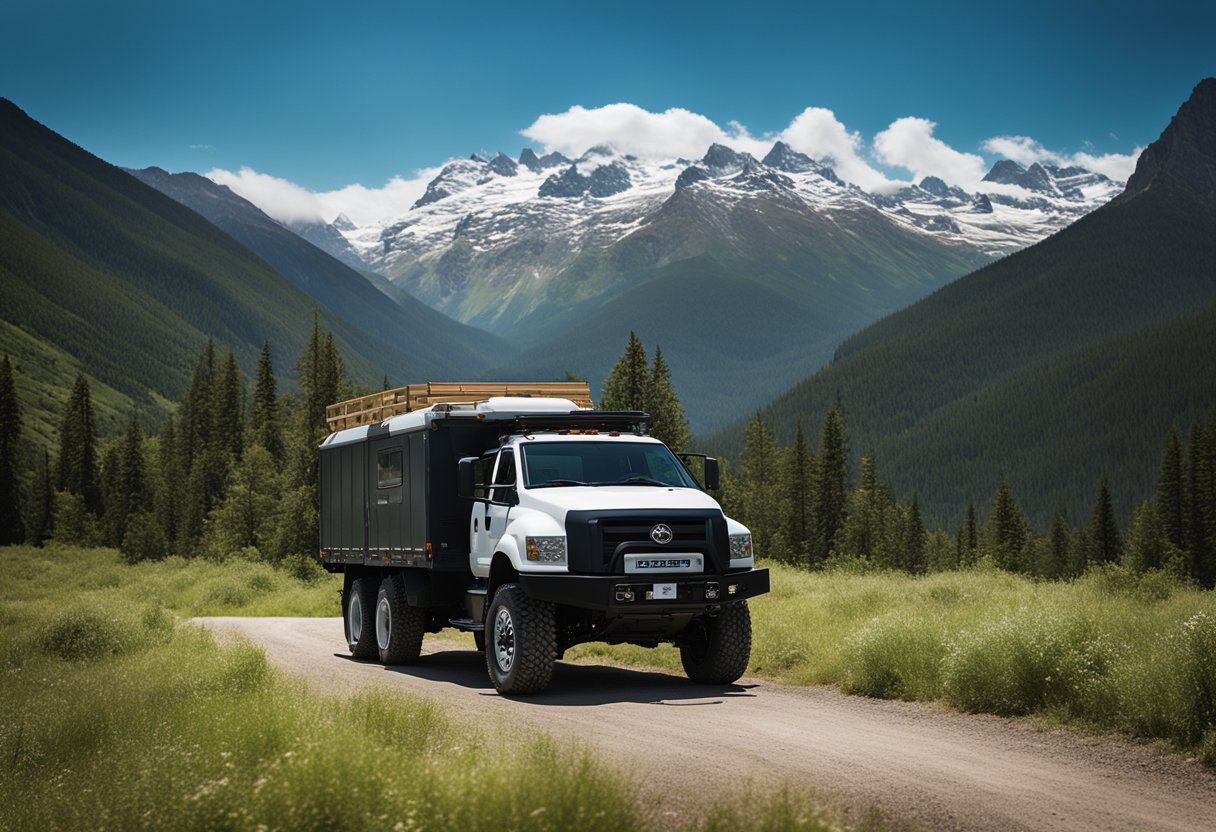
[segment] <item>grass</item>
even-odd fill
[[[454,720],[438,702],[372,685],[346,697],[320,695],[270,665],[262,651],[249,643],[219,646],[205,630],[186,625],[174,614],[336,614],[333,580],[305,582],[260,564],[169,561],[128,567],[110,550],[0,548],[6,579],[0,586],[0,830],[162,828],[180,830],[240,829],[465,830],[655,830],[672,826],[643,806],[631,778],[580,746],[502,726],[485,727]],[[786,789],[743,792],[712,807],[706,819],[686,822],[681,829],[832,830],[841,825],[804,794]]]
[[[884,698],[944,701],[964,711],[1039,716],[1056,723],[1162,741],[1216,766],[1216,594],[1186,587],[1159,573],[1137,578],[1117,568],[1094,572],[1073,583],[1046,583],[987,568],[917,577],[896,573],[806,572],[772,564],[772,592],[750,602],[754,632],[750,672],[792,684],[831,684],[851,693]],[[678,650],[667,645],[654,649],[592,644],[569,652],[570,658],[605,659],[681,672]]]
[[[46,548],[14,547],[0,550],[0,566],[4,570],[5,588],[1,597],[18,606],[59,593],[86,593],[108,605],[164,608],[182,617],[235,615],[254,616],[340,616],[341,575],[330,575],[317,568],[304,580],[264,562],[234,559],[221,562],[176,557],[133,565],[125,564],[114,549],[51,545]]]

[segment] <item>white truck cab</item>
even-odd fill
[[[493,397],[481,402],[425,408],[371,426],[336,432],[321,446],[322,563],[346,574],[343,598],[348,642],[353,653],[390,661],[416,660],[423,633],[449,626],[473,632],[495,687],[502,693],[532,693],[547,687],[555,662],[569,646],[590,640],[651,646],[667,641],[679,645],[685,670],[693,681],[715,684],[733,683],[745,671],[750,653],[750,619],[746,599],[768,591],[768,570],[755,568],[750,531],[727,516],[703,487],[717,488],[717,461],[704,456],[704,484],[697,482],[685,460],[645,433],[646,413],[581,410],[566,399]]]

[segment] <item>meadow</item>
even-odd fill
[[[1056,724],[1162,742],[1216,766],[1216,593],[1191,588],[1161,571],[1136,576],[1117,566],[1094,570],[1072,582],[1045,582],[986,567],[920,576],[890,571],[863,572],[844,568],[811,573],[772,563],[772,592],[752,601],[753,645],[750,673],[796,685],[830,684],[850,693],[882,698],[943,701],[961,710],[1011,716],[1033,715]],[[678,650],[664,645],[656,649],[585,644],[569,652],[569,658],[612,660],[681,672]]]
[[[247,643],[218,645],[207,632],[183,622],[180,616],[211,613],[326,615],[338,612],[333,578],[306,581],[257,563],[186,561],[126,566],[112,550],[14,548],[0,550],[6,574],[0,595],[0,829],[212,829],[647,830],[672,827],[644,808],[629,777],[577,744],[456,722],[435,702],[371,685],[350,697],[323,696],[272,667],[261,650]],[[801,794],[772,790],[733,797],[684,829],[831,830],[840,826]]]

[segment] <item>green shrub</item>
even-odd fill
[[[992,621],[977,629],[960,633],[949,642],[942,668],[943,693],[948,702],[964,710],[989,712],[1004,715],[1022,715],[1046,709],[1061,708],[1070,713],[1082,714],[1096,697],[1100,696],[1111,654],[1107,641],[1083,620],[1044,616],[1032,610],[1022,610],[1015,614]]]
[[[940,631],[930,623],[920,618],[898,615],[880,619],[860,630],[848,640],[843,685],[846,692],[881,698],[914,699],[931,699],[936,697],[940,688],[940,668],[945,649]]]
[[[76,607],[55,616],[48,624],[46,631],[45,650],[51,655],[67,660],[95,659],[124,652],[135,643],[131,633],[125,631],[125,625],[114,616],[95,609]]]
[[[145,511],[132,515],[128,520],[127,528],[120,546],[120,550],[126,562],[132,564],[144,561],[164,559],[168,553],[168,544],[160,522],[153,516]]]

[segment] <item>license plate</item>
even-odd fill
[[[675,600],[677,597],[677,584],[673,583],[660,583],[653,585],[653,598],[656,600]]]
[[[654,574],[678,572],[690,573],[699,573],[703,571],[703,557],[699,554],[678,554],[669,556],[649,555],[625,555],[625,574]]]

